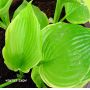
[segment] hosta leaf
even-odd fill
[[[81,24],[89,21],[90,19],[90,14],[88,9],[84,4],[70,3],[66,3],[65,6],[66,16],[65,16],[68,21],[75,24]],[[86,0],[86,1],[87,1],[88,0]]]
[[[32,69],[31,77],[34,82],[38,88],[45,88],[46,87],[40,76],[39,71],[39,67],[37,66]]]
[[[9,0],[0,0],[0,9],[4,7],[6,5]]]
[[[0,28],[1,26],[2,28],[6,29],[10,22],[9,17],[9,9],[11,4],[13,0],[0,0],[0,18],[2,22],[1,21],[2,24],[0,24]],[[2,23],[4,26],[3,28]]]
[[[37,7],[33,5],[32,5],[34,12],[40,24],[41,29],[48,25],[49,23],[48,19],[45,13],[43,12]],[[28,2],[25,0],[24,0],[22,4],[17,8],[14,14],[13,19],[18,15],[18,12],[19,14],[21,10],[22,10],[27,6]]]
[[[90,15],[90,13],[90,0],[82,0],[84,5],[88,8],[89,12]],[[90,16],[89,17],[89,23],[90,21]]]
[[[7,12],[9,12],[9,8],[13,0],[0,0],[0,19],[2,16],[3,15]]]
[[[80,0],[62,0],[64,1],[61,0],[62,2],[67,3],[67,2],[74,3],[80,3]]]
[[[85,81],[90,81],[90,70],[89,70],[86,75],[84,79],[82,80]]]
[[[25,0],[23,0],[22,4],[18,7],[14,13],[13,18],[14,19],[20,12],[21,11],[27,6],[28,2]]]
[[[3,8],[8,1],[9,0],[0,0],[0,9]]]
[[[76,0],[57,0],[55,12],[54,19],[54,23],[58,22],[58,21],[60,17],[61,12],[64,5],[64,4],[69,2],[70,3],[76,3],[76,4],[80,1]]]
[[[5,24],[4,26],[4,23],[0,21],[0,28],[6,29],[7,28]]]
[[[36,17],[32,8],[31,3],[29,3],[26,8],[21,11],[15,18],[9,26],[6,32],[5,46],[3,50],[3,56],[5,60],[6,61],[4,61],[8,68],[14,71],[18,71],[19,70],[26,73],[42,59],[41,48],[42,44],[41,46],[41,39],[40,26]]]
[[[33,5],[33,9],[38,20],[40,24],[41,29],[42,29],[49,24],[49,22],[48,18],[44,12],[43,12],[37,7]]]
[[[40,75],[44,82],[51,87],[80,87],[84,84],[85,84],[84,80],[87,74],[90,69],[90,36],[90,30],[84,27],[77,25],[61,23],[57,23],[57,24],[50,25],[46,27],[42,30],[43,36],[43,58],[42,65],[41,63],[39,70],[40,68]]]

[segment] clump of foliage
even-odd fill
[[[8,15],[8,11],[11,4],[12,0],[0,0],[0,19],[1,17],[0,26],[5,29],[6,29],[5,40],[5,45],[2,51],[4,62],[10,70],[15,71],[19,71],[20,73],[19,77],[11,82],[7,82],[1,85],[0,86],[0,87],[4,87],[10,84],[15,82],[19,79],[22,79],[23,77],[22,73],[27,73],[32,69],[31,77],[32,79],[35,83],[37,87],[46,87],[47,84],[50,87],[83,87],[90,79],[90,32],[90,28],[87,28],[77,24],[83,24],[90,21],[90,0],[57,0],[57,1],[54,18],[51,25],[50,23],[49,25],[49,20],[45,14],[37,7],[33,5],[32,6],[32,1],[28,2],[25,0],[23,2],[14,13],[14,14],[10,24],[10,21]],[[66,13],[64,17],[60,19],[62,8],[65,7],[65,11]],[[64,22],[65,18],[68,22],[69,23]]]

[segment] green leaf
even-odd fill
[[[61,15],[62,9],[64,5],[65,4],[69,2],[70,3],[76,3],[77,4],[81,2],[78,0],[57,0],[55,12],[54,17],[54,23],[58,22],[59,19]]]
[[[7,11],[9,11],[10,6],[13,0],[0,0],[0,15],[6,12]]]
[[[83,4],[88,8],[89,12],[90,15],[90,1],[90,0],[83,0]],[[89,23],[90,21],[90,16],[89,17]]]
[[[90,0],[82,0],[84,5],[88,8],[90,14]]]
[[[0,27],[4,29],[6,29],[7,28],[5,24],[4,23],[0,21]]]
[[[40,75],[42,79],[48,86],[53,87],[81,87],[86,83],[83,81],[87,74],[90,69],[90,36],[90,29],[88,29],[84,27],[79,25],[69,24],[62,23],[58,23],[56,24],[50,25],[46,27],[42,30],[43,38],[43,60],[39,68],[40,72]]]
[[[0,9],[4,7],[6,5],[9,0],[0,0]]]
[[[80,3],[80,0],[62,0],[64,1],[61,0],[62,2],[67,3],[67,2],[74,3]]]
[[[39,67],[37,66],[33,68],[31,73],[31,77],[34,82],[38,88],[45,88],[46,87],[40,76],[39,71]]]
[[[4,61],[7,66],[10,70],[16,71],[20,70],[19,71],[27,73],[31,68],[38,64],[41,59],[42,59],[42,55],[41,51],[42,49],[41,38],[40,25],[36,17],[32,8],[32,7],[31,3],[29,3],[26,8],[21,11],[15,18],[11,23],[7,29],[6,34],[5,43],[5,47],[3,49],[3,53]]]
[[[9,9],[11,4],[13,0],[0,0],[0,18],[2,21],[2,22],[6,28],[5,29],[7,28],[10,22],[9,15]],[[1,24],[0,26],[3,28]]]
[[[66,16],[65,16],[67,20],[71,23],[78,24],[82,24],[88,22],[90,19],[90,13],[88,9],[84,4],[70,3],[66,3],[65,6]],[[87,1],[88,0],[86,0],[86,1]]]
[[[40,24],[41,29],[42,29],[48,25],[49,23],[49,22],[48,18],[44,12],[43,12],[37,7],[33,5],[33,9],[38,20]]]
[[[23,0],[22,4],[15,10],[13,17],[13,19],[26,7],[28,3],[26,0]]]
[[[84,77],[83,81],[89,82],[90,80],[90,68],[86,74],[85,79]]]
[[[32,5],[34,12],[40,24],[41,29],[42,29],[49,24],[49,21],[45,13],[43,12],[37,7],[33,5]],[[20,12],[21,11],[27,6],[28,2],[25,0],[24,0],[22,4],[17,8],[14,14],[13,19],[17,16]]]

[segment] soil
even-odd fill
[[[2,56],[2,48],[4,47],[5,43],[5,29],[4,31],[1,27],[0,29],[0,84],[4,83],[7,79],[13,79],[17,77],[18,72],[14,72],[9,70],[4,63],[4,60]],[[44,12],[45,12],[48,17],[53,17],[54,15],[55,6],[56,2],[55,1],[57,0],[33,0],[33,4],[37,6]],[[33,82],[30,77],[31,77],[31,70],[28,74],[24,74],[24,80],[25,78],[26,82],[18,82],[10,85],[5,88],[36,88],[36,86]],[[9,11],[10,15],[10,18],[12,18],[14,12],[17,8],[22,2],[24,0],[13,0],[13,2],[11,6]],[[90,25],[87,24],[89,23],[85,24],[85,26],[90,27]],[[90,87],[88,84],[84,87]],[[62,12],[62,16],[64,13],[65,12]],[[26,0],[29,1],[31,0]]]

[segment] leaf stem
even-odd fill
[[[62,22],[66,19],[67,15],[66,15],[59,21]]]
[[[0,85],[0,88],[2,88],[14,83],[17,82],[18,79],[13,79],[13,80],[6,82]]]
[[[63,6],[62,0],[57,0],[55,12],[54,17],[54,23],[57,23],[60,17]]]

